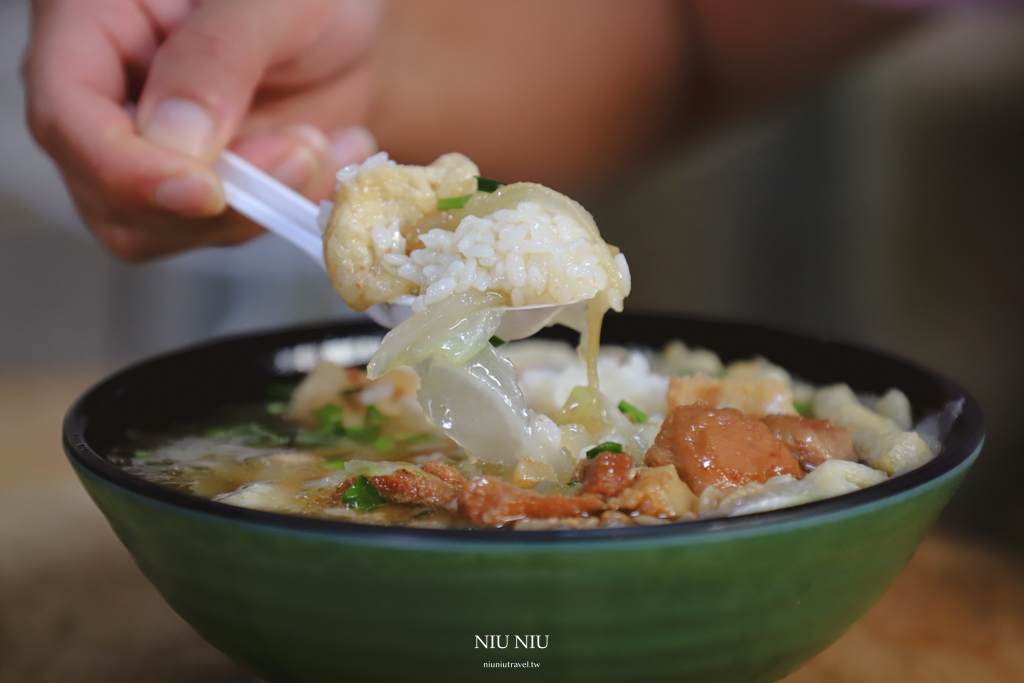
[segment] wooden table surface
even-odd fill
[[[75,479],[60,450],[59,429],[63,412],[73,399],[97,377],[97,373],[0,373],[0,683],[182,683],[254,683],[254,679],[206,644],[166,606],[153,588],[147,583]],[[789,683],[1019,683],[1024,681],[1024,565],[961,540],[934,534],[925,542],[910,565],[881,601],[834,645],[785,681]]]

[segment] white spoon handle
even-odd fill
[[[271,232],[296,245],[324,267],[323,240],[317,225],[318,206],[306,198],[230,151],[224,150],[212,166],[220,176],[224,187],[227,204],[240,213]]]

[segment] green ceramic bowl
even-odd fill
[[[345,338],[348,349],[366,347],[381,330],[371,325],[335,325],[232,339],[159,358],[128,369],[93,388],[71,408],[64,426],[64,445],[78,476],[140,567],[173,608],[213,645],[270,683],[329,681],[486,681],[511,676],[530,681],[773,681],[786,675],[834,641],[875,602],[906,565],[980,450],[984,430],[978,405],[957,385],[913,365],[857,348],[811,340],[751,326],[665,316],[610,316],[603,337],[608,342],[659,346],[673,337],[716,350],[727,360],[760,353],[814,382],[848,381],[856,390],[879,392],[896,385],[908,394],[918,415],[962,399],[963,410],[952,425],[940,455],[920,469],[860,492],[795,508],[737,518],[655,527],[569,531],[522,532],[380,528],[240,509],[164,489],[126,474],[104,457],[133,430],[153,431],[198,419],[223,403],[260,399],[268,381],[292,377],[296,360],[314,358],[327,340]]]

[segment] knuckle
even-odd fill
[[[244,66],[241,56],[244,52],[240,43],[240,39],[212,22],[199,22],[181,27],[179,38],[174,45],[175,50],[185,52],[192,57],[199,57],[202,61],[217,65],[218,69]]]

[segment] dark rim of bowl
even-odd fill
[[[99,397],[110,393],[140,371],[182,357],[252,342],[270,352],[274,349],[384,331],[372,323],[338,323],[291,327],[265,332],[225,337],[144,360],[100,381],[79,397],[66,414],[63,425],[63,445],[68,456],[92,474],[127,491],[178,507],[228,520],[288,530],[348,537],[474,542],[527,543],[563,541],[635,540],[751,529],[846,510],[890,497],[935,480],[959,466],[978,450],[984,438],[983,416],[977,403],[963,388],[945,377],[907,361],[860,346],[814,339],[764,326],[688,316],[687,315],[618,315],[625,320],[656,320],[727,328],[738,334],[749,332],[774,335],[792,340],[870,356],[896,364],[937,387],[948,400],[963,399],[963,406],[939,454],[921,467],[865,489],[793,507],[733,517],[644,526],[518,531],[507,529],[430,529],[366,524],[247,509],[176,491],[130,474],[94,450],[85,439],[90,405]]]

